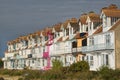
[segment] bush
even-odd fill
[[[60,78],[60,80],[64,78],[64,76],[61,70],[57,70],[53,69],[54,70],[49,70],[42,73],[41,76],[41,80],[59,80]]]
[[[98,70],[99,74],[103,80],[120,80],[120,70],[116,69],[117,70],[110,69],[110,68],[106,66],[102,66],[99,70],[99,72]]]
[[[0,77],[0,80],[4,80],[4,78],[2,77]]]
[[[53,66],[52,69],[61,69],[63,66],[62,62],[56,59],[52,61]]]
[[[0,61],[0,68],[3,68],[3,62],[1,58]]]
[[[73,72],[74,72],[83,71],[81,72],[85,71],[89,71],[89,64],[85,61],[79,61],[81,62],[74,63],[70,66],[69,70]]]
[[[25,80],[23,78],[19,78],[18,80]]]

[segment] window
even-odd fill
[[[41,48],[39,48],[39,53],[41,53]]]
[[[93,64],[94,60],[93,62],[93,56],[90,56],[90,63],[89,61],[90,66],[93,66],[94,62]]]
[[[106,26],[107,28],[107,17],[104,17],[103,23],[105,28]]]
[[[45,41],[49,40],[48,39],[48,36],[45,36]]]
[[[36,36],[34,39],[35,43],[39,42],[37,41],[38,37]]]
[[[82,57],[82,61],[85,61],[85,57],[83,55]]]
[[[66,35],[69,35],[69,29],[66,29]]]
[[[120,17],[111,17],[111,25],[113,25],[119,18]]]
[[[92,30],[92,26],[90,21],[89,24],[90,30]]]
[[[107,34],[106,37],[106,44],[110,44],[110,40],[111,38],[110,34]]]
[[[100,24],[100,22],[95,22],[94,25],[93,29],[96,29]]]
[[[16,47],[16,44],[13,44],[13,48],[15,51]]]
[[[70,35],[74,33],[72,33],[72,28],[70,28],[70,34],[69,32]]]
[[[25,46],[27,46],[28,45],[28,41],[26,40],[25,42]]]
[[[44,63],[44,59],[42,59],[43,67],[45,64]]]
[[[45,52],[45,47],[43,47],[43,52]]]
[[[86,60],[89,64],[91,66],[95,65],[94,64],[94,57],[92,56],[88,56],[87,55]]]
[[[109,65],[109,55],[107,54],[102,54],[102,64],[106,66]]]
[[[89,39],[89,45],[94,45],[94,38],[92,37],[90,38]]]
[[[33,65],[34,64],[34,60],[32,60]]]
[[[56,32],[54,35],[54,38],[56,38]]]

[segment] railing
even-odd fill
[[[64,54],[71,53],[72,53],[71,48],[66,48],[62,49],[59,49],[55,50],[50,54],[51,56],[56,55]]]
[[[100,44],[88,46],[82,47],[82,52],[86,52],[91,51],[101,50],[114,49],[114,45],[111,43],[109,44]]]
[[[79,48],[74,48],[72,49],[72,53],[79,52],[83,51],[82,50],[82,47],[77,47]]]
[[[33,58],[39,58],[44,56],[40,54],[42,53],[36,53],[32,54]]]
[[[109,43],[111,44],[99,44],[95,45],[87,46],[82,47],[74,48],[72,50],[73,53],[78,52],[83,52],[94,51],[101,50],[114,49],[114,47],[113,43]]]

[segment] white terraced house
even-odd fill
[[[113,69],[120,68],[120,62],[119,64],[120,58],[120,45],[119,47],[120,42],[120,38],[119,34],[120,30],[120,9],[117,8],[117,6],[112,4],[112,5],[102,9],[100,15],[97,14],[93,12],[89,12],[88,14],[82,14],[78,21],[75,17],[70,19],[65,21],[66,22],[56,24],[51,27],[48,27],[34,33],[29,34],[25,36],[21,36],[14,40],[8,42],[7,44],[8,48],[5,52],[5,56],[2,60],[4,61],[4,68],[7,69],[22,69],[26,68],[31,69],[38,69],[46,70],[51,69],[52,65],[52,60],[57,59],[63,62],[63,66],[69,66],[73,63],[84,60],[88,62],[90,67],[90,70],[96,70],[100,67],[104,65],[104,66],[108,66]]]

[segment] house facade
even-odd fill
[[[52,62],[55,58],[56,59],[60,60],[63,64],[63,66],[69,66],[73,63],[84,60],[88,62],[90,67],[90,70],[96,70],[100,67],[104,65],[104,66],[108,66],[113,69],[120,68],[120,62],[119,64],[120,57],[119,52],[120,54],[120,45],[119,47],[120,39],[119,35],[120,29],[120,9],[117,8],[117,6],[113,4],[109,6],[102,9],[100,15],[97,14],[93,12],[86,13],[81,15],[81,16],[78,21],[76,18],[72,18],[68,20],[64,21],[66,22],[56,24],[51,27],[47,27],[41,30],[34,33],[29,34],[25,36],[21,36],[15,39],[15,40],[10,41],[9,40],[7,44],[8,48],[5,53],[5,57],[3,58],[4,64],[4,68],[9,69],[22,69],[26,68],[31,69],[40,69],[47,70],[52,68]]]

